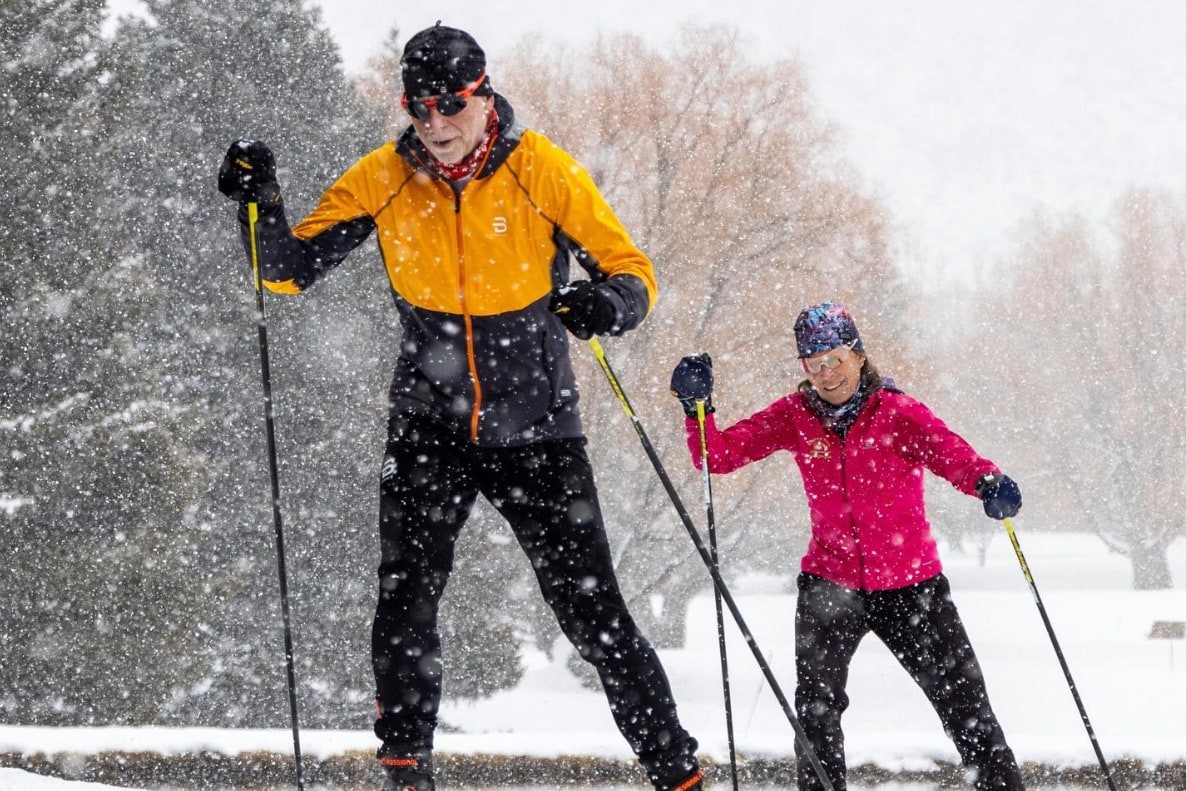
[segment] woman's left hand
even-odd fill
[[[976,488],[987,516],[999,520],[1015,516],[1020,510],[1022,503],[1022,499],[1019,487],[1010,477],[1002,473],[990,473],[983,476],[978,480]]]

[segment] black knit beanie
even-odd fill
[[[472,36],[462,30],[445,26],[439,22],[434,26],[420,31],[407,42],[401,60],[401,65],[404,94],[408,99],[413,99],[460,92],[484,75],[486,64],[485,53]],[[482,85],[475,93],[479,95],[492,94],[489,78],[485,78]]]

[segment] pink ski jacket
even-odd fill
[[[957,489],[973,496],[980,475],[1001,472],[994,463],[982,457],[922,403],[898,391],[882,389],[872,394],[844,439],[824,426],[801,392],[790,394],[725,430],[717,429],[713,414],[706,415],[706,435],[710,472],[726,474],[781,450],[792,452],[798,465],[810,508],[812,534],[801,569],[849,589],[882,590],[905,587],[933,577],[942,571],[937,546],[926,517],[924,499],[924,468],[947,480]],[[700,469],[702,452],[697,421],[688,417],[685,428],[693,461]]]

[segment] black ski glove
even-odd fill
[[[556,314],[568,330],[579,339],[588,340],[594,335],[604,335],[613,331],[616,320],[616,311],[612,302],[600,288],[589,280],[577,280],[557,289],[553,292],[549,305],[549,310]]]
[[[276,176],[276,168],[274,156],[266,144],[260,141],[239,140],[231,144],[220,166],[218,176],[218,189],[230,199],[243,203],[261,203],[274,204],[280,202],[280,191]]]
[[[697,419],[696,400],[704,401],[706,414],[714,411],[711,400],[713,384],[712,362],[708,352],[696,355],[685,356],[678,364],[672,374],[670,386],[671,393],[678,398],[686,416]]]
[[[977,481],[976,488],[977,493],[982,501],[986,515],[995,519],[1003,519],[1015,516],[1020,510],[1022,503],[1022,499],[1019,487],[1009,476],[999,473],[989,473],[984,475]]]

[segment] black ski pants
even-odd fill
[[[533,567],[541,591],[566,637],[599,674],[616,724],[658,788],[687,777],[697,769],[695,740],[680,725],[669,682],[654,650],[634,623],[618,586],[584,439],[555,440],[521,447],[498,448],[478,447],[429,417],[395,415],[391,418],[381,483],[379,594],[373,629],[372,655],[377,687],[378,718],[374,729],[382,742],[380,757],[431,752],[441,693],[440,640],[437,625],[438,606],[452,568],[455,543],[479,492],[506,518]]]
[[[846,789],[846,766],[841,718],[850,701],[845,691],[850,663],[860,641],[871,631],[887,646],[925,694],[939,716],[946,733],[954,742],[964,766],[975,773],[975,786],[979,791],[1023,789],[1020,771],[990,705],[981,669],[951,596],[948,580],[942,574],[907,588],[878,591],[860,591],[838,586],[814,574],[799,574],[795,627],[797,680],[796,709],[805,732],[836,791]],[[823,787],[797,741],[796,745],[798,786],[801,791],[818,791]]]

